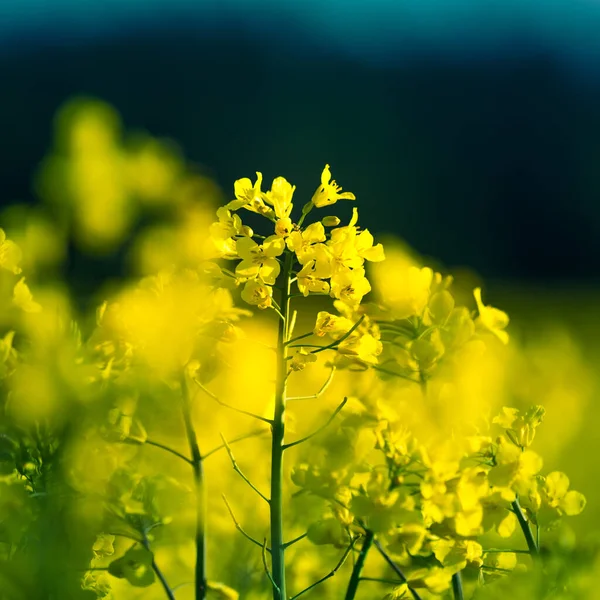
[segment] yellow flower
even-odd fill
[[[259,277],[266,283],[270,285],[274,284],[280,271],[280,265],[275,257],[281,255],[284,250],[285,245],[283,239],[275,235],[269,237],[260,245],[251,239],[245,237],[239,240],[236,245],[238,254],[242,261],[236,266],[236,274],[241,277],[246,278],[255,278]]]
[[[321,293],[325,294],[329,293],[330,289],[329,283],[323,280],[329,276],[329,272],[328,265],[323,265],[323,261],[311,260],[305,264],[298,274],[297,278],[298,289],[305,297],[312,293]]]
[[[521,415],[519,410],[514,408],[503,407],[501,414],[497,416],[493,419],[493,423],[497,423],[506,430],[507,437],[516,445],[523,449],[527,448],[532,444],[537,428],[541,423],[545,415],[545,410],[541,405],[530,407],[525,414]]]
[[[320,247],[321,254],[326,248],[320,243],[326,240],[325,230],[321,222],[317,222],[308,226],[302,232],[298,231],[292,232],[286,240],[287,246],[291,251],[295,252],[299,262],[303,265],[316,258],[316,253]]]
[[[345,333],[352,328],[353,324],[349,319],[331,314],[325,311],[320,311],[317,316],[316,323],[313,331],[316,336],[323,337],[328,334],[336,337]]]
[[[494,527],[501,537],[506,538],[510,537],[516,529],[517,521],[516,515],[511,510],[511,504],[515,499],[515,494],[511,489],[503,487],[491,488],[490,494],[481,500],[484,512],[483,521],[484,530],[488,531]]]
[[[242,299],[249,304],[258,306],[259,309],[265,309],[272,306],[272,299],[273,291],[271,287],[256,280],[249,280],[244,287],[241,294]]]
[[[420,588],[424,587],[433,594],[440,594],[450,587],[451,577],[453,573],[452,569],[433,567],[429,569],[424,568],[413,572],[409,577],[409,584],[414,588]]]
[[[468,564],[472,566],[479,567],[483,564],[483,550],[481,545],[475,541],[469,540],[440,539],[432,543],[433,552],[437,560],[445,567],[455,572],[463,570]]]
[[[374,245],[374,239],[372,234],[366,229],[356,237],[355,246],[358,255],[371,262],[380,262],[385,260],[385,256],[383,246],[381,243]]]
[[[543,466],[542,458],[536,453],[528,449],[524,451],[511,443],[504,437],[500,437],[494,456],[494,466],[487,475],[491,485],[503,487],[510,487],[524,496],[530,492],[536,492],[531,487],[535,476],[539,473]]]
[[[444,346],[441,340],[441,333],[436,329],[426,336],[415,340],[409,345],[410,352],[412,356],[417,362],[420,371],[426,372],[433,368],[444,354],[445,350]]]
[[[133,587],[146,587],[151,585],[155,581],[155,576],[152,567],[153,554],[145,548],[138,546],[134,546],[128,550],[122,557],[110,563],[108,567],[108,572],[115,577],[126,579]]]
[[[257,172],[257,181],[253,185],[250,179],[244,178],[237,180],[234,184],[234,191],[236,198],[225,205],[225,208],[234,211],[242,207],[253,212],[264,215],[269,218],[274,218],[274,214],[272,209],[266,205],[264,201],[265,195],[261,190],[262,178],[262,173]]]
[[[321,176],[321,184],[315,192],[312,198],[312,202],[316,208],[321,208],[333,204],[339,200],[345,199],[352,200],[356,200],[355,195],[349,192],[342,192],[342,188],[336,184],[335,180],[331,181],[331,174],[329,165],[326,165]]]
[[[277,177],[273,182],[270,191],[266,192],[265,199],[267,203],[274,207],[276,217],[279,219],[288,219],[293,207],[292,201],[292,197],[296,187],[291,185],[284,177]]]
[[[352,357],[366,364],[378,364],[378,357],[381,353],[383,349],[382,342],[369,334],[353,334],[339,345],[338,352],[343,355]]]
[[[409,597],[409,589],[407,584],[405,582],[399,586],[395,587],[392,591],[388,593],[384,596],[383,600],[398,600]]]
[[[378,277],[378,287],[380,296],[391,310],[394,319],[404,319],[416,315],[421,316],[424,312],[429,301],[434,272],[428,267],[419,268],[415,266],[407,267],[400,263],[393,262],[389,267],[394,273],[394,277]]]
[[[313,363],[317,361],[317,356],[309,352],[302,347],[294,356],[290,362],[290,368],[294,371],[302,371],[308,364]]]
[[[33,313],[42,311],[41,305],[34,301],[31,291],[25,282],[25,278],[23,278],[14,286],[13,297],[13,304],[22,309],[23,311]]]
[[[398,523],[404,523],[416,518],[414,497],[405,490],[397,489],[390,491],[388,482],[379,474],[373,474],[362,494],[353,497],[350,508],[355,515],[365,521],[368,528],[378,533],[388,533],[395,529]]]
[[[431,481],[423,481],[420,486],[422,501],[421,509],[425,525],[429,526],[433,523],[442,523],[445,519],[455,516],[456,510],[456,504],[454,495],[448,492],[446,485],[442,482]]]
[[[481,288],[474,289],[474,295],[477,305],[479,315],[475,321],[475,326],[489,332],[496,336],[502,343],[507,344],[509,340],[509,335],[505,330],[509,323],[509,317],[505,312],[491,306],[484,305],[482,301]]]
[[[216,211],[218,222],[213,223],[210,228],[210,233],[212,237],[220,239],[227,239],[240,234],[242,227],[242,222],[240,217],[235,213],[233,213],[225,207],[221,207]]]
[[[396,555],[402,559],[406,559],[417,554],[421,549],[425,541],[427,530],[421,523],[404,523],[393,533],[392,540],[388,547]]]
[[[516,553],[510,552],[493,552],[495,553],[485,554],[484,561],[484,565],[492,568],[491,573],[486,573],[486,580],[492,580],[496,577],[499,577],[501,572],[509,572],[516,568],[518,562]]]
[[[580,514],[586,506],[586,499],[584,495],[577,491],[569,490],[570,483],[567,475],[561,472],[552,472],[546,476],[542,487],[542,491],[544,502],[550,507],[556,509],[568,516],[572,516]]]
[[[13,242],[7,239],[4,231],[0,228],[0,267],[1,267],[15,274],[21,273],[21,269],[18,265],[22,257],[20,248]]]
[[[290,218],[286,217],[287,218],[281,218],[276,221],[275,226],[275,234],[280,237],[284,238],[288,236],[292,233],[293,229],[293,224]]]
[[[112,556],[114,553],[114,546],[115,536],[108,534],[99,534],[96,540],[92,547],[93,552],[95,557],[103,557]]]
[[[350,305],[357,305],[361,303],[363,297],[371,291],[371,286],[366,278],[364,269],[361,268],[352,270],[348,269],[339,272],[331,276],[331,296],[336,298]]]
[[[217,257],[222,258],[236,258],[236,243],[233,237],[245,233],[245,229],[242,224],[241,218],[236,214],[224,207],[222,207],[217,210],[218,221],[210,225],[210,238],[217,252]]]

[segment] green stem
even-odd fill
[[[464,600],[464,595],[463,591],[462,580],[460,572],[456,572],[452,577],[452,587],[455,600]]]
[[[533,535],[529,522],[525,516],[520,505],[518,498],[516,498],[512,503],[512,508],[516,516],[525,538],[532,559],[535,560],[539,557],[539,550]]]
[[[283,533],[283,463],[285,423],[287,369],[287,350],[286,343],[288,335],[288,319],[290,312],[290,275],[293,257],[291,253],[287,252],[281,276],[281,317],[278,329],[277,358],[277,370],[275,404],[272,426],[271,482],[270,499],[270,516],[273,592],[273,600],[287,600],[285,573],[285,545]]]
[[[176,600],[173,590],[170,587],[164,575],[158,566],[153,555],[152,560],[152,567],[164,590],[169,600]],[[144,535],[143,545],[150,553],[151,550],[148,538]]]
[[[414,588],[409,585],[406,577],[400,568],[387,553],[379,541],[375,538],[374,544],[377,549],[386,562],[389,566],[399,578],[402,583],[406,583],[411,594],[414,600],[422,600],[421,596]]]
[[[374,537],[374,533],[370,531],[367,531],[358,557],[354,566],[345,596],[345,600],[354,600],[360,583],[362,570],[363,570],[367,555],[373,543]]]
[[[188,388],[185,373],[182,377],[182,409],[186,433],[192,458],[191,462],[193,470],[196,493],[196,526],[195,539],[196,553],[195,576],[195,600],[205,600],[207,592],[206,563],[206,539],[205,524],[206,520],[205,509],[206,505],[202,458],[199,447],[197,435],[193,423]]]

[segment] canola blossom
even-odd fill
[[[166,266],[156,257],[146,261],[161,267],[138,280],[113,286],[89,323],[80,325],[67,299],[31,285],[22,249],[0,229],[0,296],[4,327],[0,341],[0,377],[4,393],[0,436],[0,598],[60,597],[54,590],[38,590],[28,576],[50,534],[38,523],[67,517],[72,538],[59,541],[62,554],[46,564],[64,574],[63,597],[111,600],[145,598],[234,600],[320,598],[401,600],[516,598],[591,598],[584,569],[556,538],[565,522],[585,510],[586,497],[536,449],[548,415],[543,399],[516,388],[513,371],[527,368],[509,331],[508,313],[485,303],[481,286],[473,289],[467,307],[458,303],[452,278],[390,252],[359,224],[359,204],[347,222],[330,212],[338,201],[359,201],[338,184],[327,164],[314,191],[303,192],[280,176],[268,188],[261,173],[234,182],[232,199],[220,205],[211,221],[188,208],[173,230],[184,241],[181,260]],[[155,205],[185,176],[174,156],[148,139],[124,153],[115,140],[115,123],[97,107],[91,118],[81,119],[58,158],[60,177],[69,181],[74,221],[92,225],[77,207],[76,197],[86,191],[84,171],[100,157],[112,157],[109,197],[120,205],[132,188],[146,204]],[[131,224],[131,213],[111,232],[105,219],[90,242],[98,248],[110,247]],[[531,389],[541,396],[543,387],[531,377]],[[112,122],[107,134],[99,124],[103,118]]]

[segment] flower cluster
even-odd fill
[[[315,494],[327,500],[328,508],[323,517],[309,528],[308,535],[313,543],[343,547],[355,535],[374,534],[401,570],[407,581],[385,597],[389,600],[411,596],[411,591],[440,595],[451,587],[452,576],[464,570],[471,580],[493,581],[500,574],[508,574],[518,565],[517,554],[510,550],[486,549],[484,539],[489,539],[492,531],[501,538],[511,538],[521,523],[530,532],[528,522],[540,528],[547,528],[563,515],[572,516],[581,513],[586,499],[578,492],[569,490],[569,480],[563,473],[553,472],[544,477],[539,474],[542,468],[542,459],[528,448],[545,412],[537,405],[523,414],[506,407],[494,421],[505,432],[494,440],[488,435],[471,436],[462,439],[420,442],[404,425],[382,417],[370,428],[367,424],[373,417],[366,414],[360,419],[348,417],[323,445],[319,460],[299,464],[293,474],[293,481],[303,492]],[[367,431],[371,432],[375,454],[356,455],[357,441]],[[539,549],[532,537],[529,551],[534,558]],[[342,450],[348,459],[344,463],[339,458]],[[328,464],[338,464],[338,469],[326,469]],[[375,462],[376,455],[383,457],[383,462]]]
[[[394,288],[398,282],[398,290],[391,289],[374,316],[379,325],[386,350],[381,362],[382,367],[393,374],[424,382],[446,365],[450,366],[461,361],[465,353],[489,342],[492,337],[506,344],[509,338],[506,329],[509,319],[503,311],[483,304],[480,287],[473,290],[478,311],[474,312],[463,306],[456,306],[455,300],[449,289],[452,283],[452,277],[444,277],[428,267],[411,266],[398,272],[398,280],[387,284]]]
[[[365,274],[364,261],[383,261],[384,256],[382,244],[374,245],[373,235],[367,230],[358,231],[358,214],[356,208],[348,226],[336,227],[341,223],[337,217],[326,217],[303,228],[304,219],[312,209],[331,205],[341,199],[355,199],[353,194],[341,192],[335,181],[330,182],[331,174],[327,165],[322,174],[322,182],[310,202],[304,206],[300,220],[296,223],[292,222],[293,196],[296,188],[283,177],[276,177],[268,191],[262,192],[262,174],[258,172],[255,184],[246,178],[235,181],[235,199],[217,211],[218,220],[210,229],[217,257],[240,261],[232,274],[237,284],[244,284],[242,298],[249,304],[265,309],[273,305],[273,287],[281,270],[281,258],[286,248],[292,253],[297,267],[295,278],[299,292],[305,296],[312,294],[328,294],[350,306],[357,306],[371,289]],[[255,234],[251,228],[243,224],[237,211],[242,208],[262,216],[272,222],[273,233],[266,237]]]

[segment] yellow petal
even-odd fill
[[[584,495],[576,491],[568,491],[560,502],[560,507],[567,516],[574,516],[580,514],[584,510],[587,501]]]

